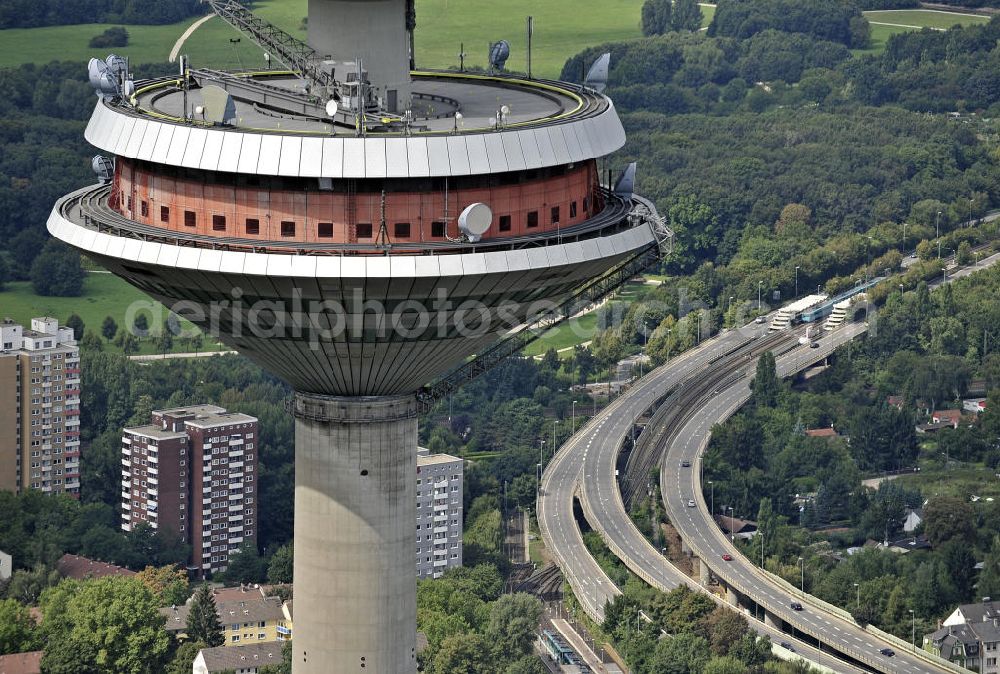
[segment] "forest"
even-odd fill
[[[75,0],[68,2],[61,0],[0,0],[0,29],[93,23],[156,24],[170,24],[204,12],[206,8],[197,0]]]

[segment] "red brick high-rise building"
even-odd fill
[[[197,405],[153,412],[150,425],[123,429],[122,448],[122,528],[127,531],[144,522],[158,530],[172,531],[193,548],[189,568],[200,577],[227,569],[229,556],[247,540],[255,540],[257,531],[257,480],[258,424],[257,418],[212,405]]]

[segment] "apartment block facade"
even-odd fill
[[[211,405],[198,405],[153,412],[150,425],[123,429],[122,446],[122,529],[127,531],[144,522],[156,529],[172,531],[193,547],[189,570],[202,577],[227,569],[229,555],[238,550],[244,541],[257,539],[258,419]]]
[[[30,330],[6,318],[0,324],[0,489],[20,493],[31,488],[48,493],[64,493],[79,499],[80,481],[80,353],[71,328],[59,325],[55,317],[32,318]]]
[[[463,459],[444,454],[430,454],[427,449],[419,448],[417,460],[416,492],[417,496],[416,539],[416,570],[418,578],[438,578],[449,568],[462,566],[463,504]]]

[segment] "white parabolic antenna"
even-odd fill
[[[458,224],[460,231],[472,242],[478,242],[489,229],[492,223],[493,213],[489,206],[484,203],[478,202],[469,205],[463,210],[458,219]]]
[[[337,113],[339,109],[338,101],[334,100],[329,100],[326,104],[325,108],[326,114],[330,117],[334,117]]]

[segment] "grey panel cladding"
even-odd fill
[[[345,137],[267,133],[184,125],[152,117],[137,117],[127,111],[98,102],[84,135],[92,145],[111,154],[141,160],[205,170],[294,177],[337,178],[437,177],[489,173],[547,167],[606,156],[624,146],[625,132],[612,104],[594,117],[572,118],[563,122],[494,131],[439,135]]]

